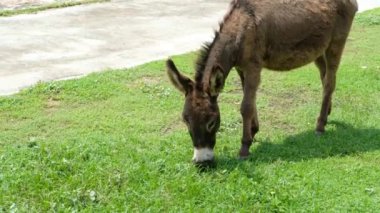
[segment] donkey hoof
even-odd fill
[[[324,133],[324,131],[318,130],[315,131],[316,136],[322,136]]]
[[[239,155],[238,160],[243,160],[243,161],[248,159],[249,157],[249,155],[245,156]]]
[[[241,151],[240,149],[239,156],[240,161],[241,160],[245,160],[249,158],[250,154],[249,150],[242,149]]]

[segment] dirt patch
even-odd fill
[[[139,81],[145,84],[150,85],[154,85],[158,84],[163,80],[159,77],[149,76],[146,76],[142,77]]]
[[[166,135],[174,132],[178,130],[186,130],[186,125],[179,119],[175,119],[177,120],[174,120],[170,123],[166,125],[160,129],[161,133]]]
[[[45,111],[47,114],[51,114],[58,110],[60,105],[61,105],[61,102],[60,101],[53,98],[49,98],[51,99],[48,99],[46,103],[44,105]]]
[[[131,82],[128,82],[128,87],[135,88],[153,87],[158,85],[162,82],[162,78],[161,78],[157,76],[144,76],[142,77],[137,79]]]
[[[60,104],[59,100],[51,99],[49,99],[46,104],[46,108],[54,108],[59,106]]]

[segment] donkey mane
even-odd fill
[[[244,8],[245,12],[250,16],[254,17],[254,10],[251,8],[246,0],[233,0],[230,4],[230,8],[228,12],[224,17],[222,22],[219,23],[219,30],[215,31],[214,34],[214,39],[210,42],[205,42],[202,46],[199,52],[198,58],[196,62],[196,66],[195,81],[196,82],[198,83],[202,81],[204,74],[207,62],[209,58],[210,53],[215,43],[218,39],[223,30],[224,24],[229,18],[232,14],[235,9],[240,7]],[[200,87],[202,86],[200,85],[196,84]],[[201,89],[203,88],[199,88],[197,89]]]
[[[200,50],[198,58],[196,62],[196,68],[195,81],[197,82],[201,82],[202,80],[205,69],[209,56],[210,52],[212,49],[216,41],[218,40],[219,36],[222,31],[224,23],[231,15],[233,11],[238,5],[239,0],[233,0],[230,5],[230,8],[228,13],[224,16],[223,21],[219,23],[219,30],[214,32],[214,39],[210,42],[205,42],[202,46],[201,50]]]
[[[208,42],[204,43],[199,53],[198,60],[197,58],[196,64],[196,68],[195,81],[197,82],[201,82],[203,77],[204,72],[209,56],[211,50],[219,36],[219,31],[215,31],[214,36],[214,38],[212,42]],[[221,26],[224,24],[220,23],[220,27]]]

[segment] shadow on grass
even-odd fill
[[[308,131],[286,138],[283,143],[277,144],[265,141],[260,143],[256,149],[251,150],[251,156],[247,161],[253,164],[270,163],[280,160],[290,162],[294,162],[316,158],[320,158],[322,159],[335,156],[342,156],[353,155],[376,150],[380,150],[380,129],[358,129],[348,124],[337,121],[331,121],[328,125],[332,126],[334,130],[327,131],[323,136],[316,136],[313,130]],[[221,156],[218,160],[218,168],[221,169],[231,170],[237,168],[243,162],[235,157],[225,157]]]

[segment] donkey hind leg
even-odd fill
[[[259,131],[259,127],[256,104],[256,92],[258,88],[260,81],[260,74],[261,68],[253,68],[255,69],[250,69],[244,72],[244,77],[245,81],[243,91],[244,89],[244,95],[243,100],[241,106],[241,112],[243,119],[243,130],[242,143],[241,148],[239,154],[240,158],[247,158],[249,155],[249,149],[252,144],[255,134]]]
[[[316,59],[315,63],[318,68],[320,73],[320,77],[322,85],[323,87],[324,85],[324,80],[327,68],[327,64],[326,59],[324,54]],[[332,114],[331,113],[332,103],[331,99],[328,105],[328,115]]]
[[[336,81],[336,74],[344,47],[345,43],[345,39],[342,41],[333,41],[328,48],[325,53],[325,60],[326,68],[325,73],[323,76],[323,96],[321,109],[320,114],[317,121],[316,132],[318,134],[322,134],[325,130],[325,126],[327,123],[327,118],[329,114],[329,110],[331,113],[331,103],[332,95],[335,89]],[[322,65],[321,67],[323,68],[322,59],[317,60],[317,66],[319,67],[318,63]],[[323,71],[322,69],[321,74],[322,78]]]

